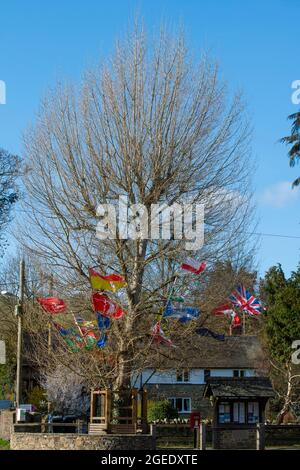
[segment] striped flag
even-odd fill
[[[127,285],[123,277],[117,274],[113,274],[104,276],[98,273],[91,268],[90,267],[89,272],[91,285],[94,290],[109,291],[115,292],[121,288]]]

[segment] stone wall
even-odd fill
[[[171,397],[176,397],[191,398],[191,408],[196,411],[200,411],[203,419],[212,418],[213,409],[208,398],[202,398],[204,385],[190,384],[148,384],[144,387],[147,389],[147,396],[148,400],[162,400],[167,399]]]
[[[10,446],[11,450],[155,450],[155,437],[151,435],[107,435],[103,436],[97,435],[75,434],[49,434],[21,433],[12,433],[11,437]]]
[[[15,421],[15,411],[6,410],[2,410],[0,413],[0,438],[5,440],[9,440],[10,438],[11,430],[12,426]]]
[[[212,429],[212,443],[213,449],[256,449],[257,430],[255,426],[249,427],[240,425],[236,426],[227,425],[225,426],[219,426]]]
[[[300,424],[291,424],[289,425],[265,425],[265,438],[267,446],[290,445],[300,444]]]

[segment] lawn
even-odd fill
[[[9,441],[1,439],[0,440],[0,450],[9,450],[10,446],[10,445]]]

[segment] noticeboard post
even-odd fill
[[[196,411],[190,413],[190,428],[193,429],[194,437],[194,447],[195,449],[198,448],[198,437],[200,426],[201,420],[201,416],[200,412]]]

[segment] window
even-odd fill
[[[179,413],[189,413],[191,410],[191,398],[180,398],[176,397],[174,398],[169,398],[169,400],[171,403],[173,408],[177,409]]]
[[[204,372],[204,382],[206,383],[211,374],[211,371],[209,369],[205,369]]]
[[[176,380],[178,382],[189,382],[190,378],[189,375],[189,371],[187,370],[183,370],[181,371],[177,371]]]
[[[244,424],[245,422],[245,403],[243,402],[234,402],[233,407],[233,419],[234,423]]]
[[[236,377],[244,377],[244,372],[246,371],[242,370],[233,370],[233,376]]]
[[[231,410],[230,403],[220,403],[219,406],[219,423],[221,424],[226,423],[230,423],[231,421]]]
[[[248,423],[258,423],[259,421],[259,403],[257,402],[248,402]]]

